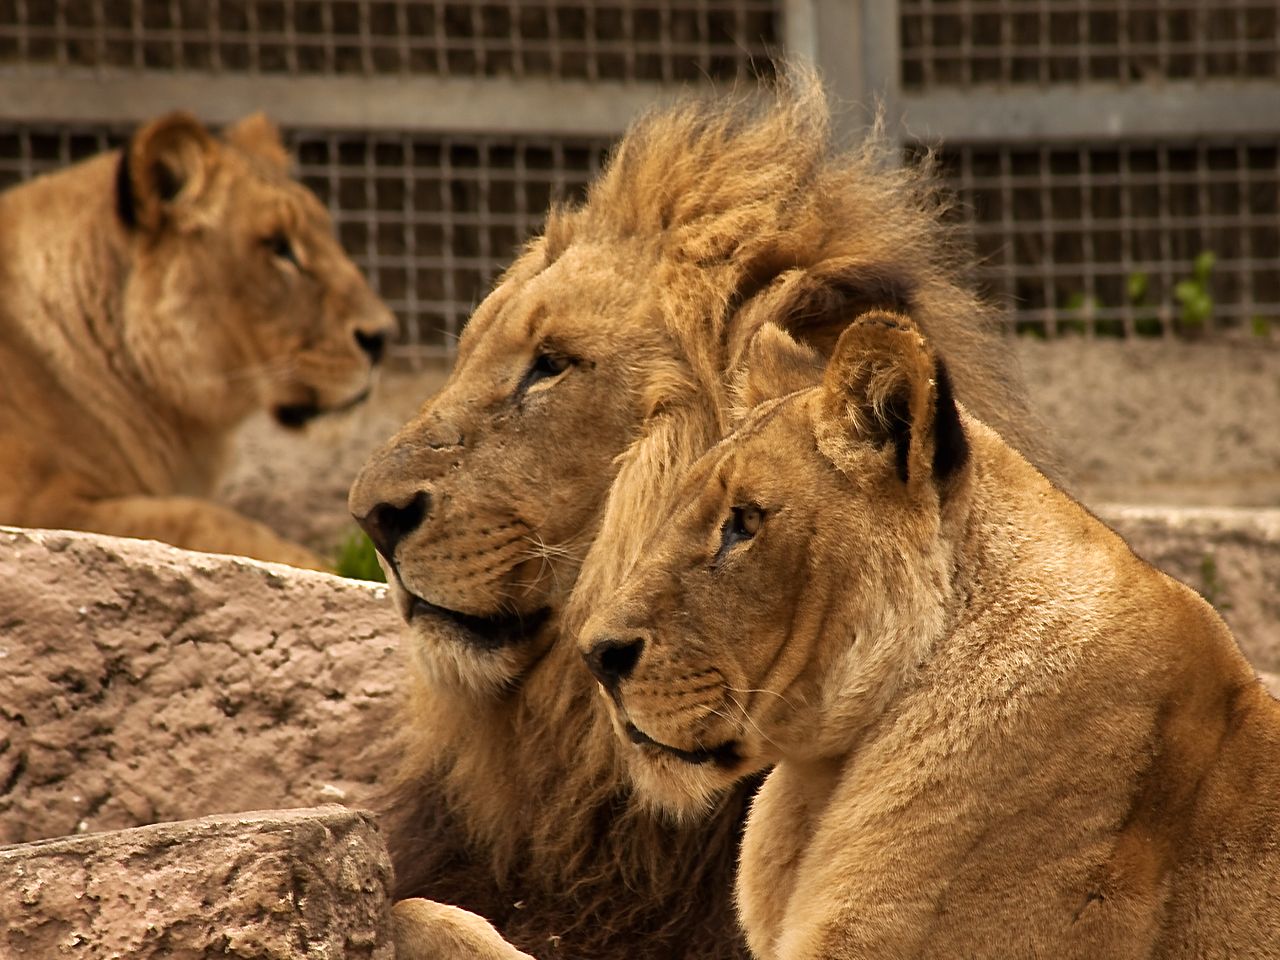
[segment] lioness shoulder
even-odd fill
[[[256,114],[216,138],[190,116],[177,112],[142,126],[124,147],[0,193],[0,433],[0,523],[71,528],[163,540],[180,546],[315,566],[318,558],[246,518],[204,499],[217,477],[230,431],[255,410],[269,408],[283,425],[299,426],[317,414],[358,403],[365,395],[393,324],[390,314],[337,243],[328,214],[313,194],[289,176],[287,156],[273,125]]]
[[[746,774],[775,767],[752,805],[738,880],[739,907],[752,952],[763,958],[854,956],[933,958],[1262,956],[1280,941],[1280,705],[1263,690],[1220,617],[1194,592],[1135,557],[1120,538],[1056,488],[953,400],[945,368],[907,316],[877,312],[860,317],[842,336],[821,384],[761,403],[737,432],[698,461],[625,582],[582,632],[579,649],[602,688],[633,779],[652,802],[684,815],[699,811]]]

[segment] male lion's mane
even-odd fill
[[[618,584],[661,519],[656,509],[695,458],[726,433],[738,402],[731,375],[753,331],[769,319],[828,356],[846,321],[871,306],[909,309],[952,361],[958,394],[1038,457],[1038,438],[1024,429],[1016,372],[1003,363],[994,312],[967,288],[968,250],[944,217],[949,201],[930,160],[904,166],[878,130],[849,152],[834,146],[825,98],[813,77],[795,73],[772,93],[691,102],[649,114],[631,127],[581,206],[553,208],[545,229],[504,276],[502,296],[520,296],[509,284],[530,279],[577,243],[641,238],[657,255],[660,298],[650,313],[684,355],[645,369],[650,416],[643,433],[627,450],[587,550],[572,597],[552,627],[559,637],[509,696],[480,705],[413,675],[398,738],[397,773],[382,804],[401,897],[424,896],[475,909],[524,949],[549,956],[718,957],[746,955],[736,936],[731,884],[744,811],[758,783],[743,784],[700,823],[671,823],[634,799],[626,785],[616,741],[572,642],[593,606]]]

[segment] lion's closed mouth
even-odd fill
[[[367,399],[371,392],[371,388],[367,387],[351,398],[333,406],[323,407],[315,403],[305,403],[282,405],[275,407],[272,412],[278,424],[289,429],[300,429],[321,415],[341,413],[356,407]]]
[[[712,763],[718,766],[727,767],[735,765],[740,759],[735,741],[730,741],[712,748],[702,748],[695,750],[685,750],[662,743],[651,738],[632,723],[628,722],[625,729],[630,740],[639,745],[651,746],[691,764],[699,765]]]
[[[533,637],[545,622],[550,612],[549,608],[542,608],[527,614],[492,616],[481,616],[464,613],[434,604],[412,594],[412,602],[406,619],[411,623],[421,617],[447,620],[465,632],[469,641],[484,649],[494,649],[521,642]]]

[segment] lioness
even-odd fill
[[[753,954],[761,958],[1052,958],[1275,957],[1280,947],[1280,705],[1265,692],[1222,621],[1196,593],[1135,557],[1124,542],[954,402],[948,373],[906,316],[872,311],[844,331],[821,385],[766,402],[694,467],[622,588],[589,622],[578,645],[602,690],[635,781],[650,802],[681,815],[699,815],[743,777],[774,766],[750,813],[737,886],[741,916]],[[795,387],[812,356],[781,333],[763,329],[771,364],[748,364],[775,382],[755,388],[762,397]]]
[[[275,128],[259,114],[245,119],[217,140],[191,116],[176,112],[141,127],[123,148],[0,193],[0,524],[69,528],[157,539],[186,548],[241,554],[303,566],[323,566],[311,552],[280,538],[265,526],[207,500],[232,429],[252,412],[268,406],[285,426],[299,426],[318,413],[350,406],[365,397],[394,320],[334,239],[330,218],[315,196],[287,175],[288,159]]]
[[[727,793],[703,823],[673,823],[636,802],[621,776],[621,757],[572,642],[586,615],[633,561],[665,489],[724,432],[737,398],[730,373],[751,332],[769,319],[828,353],[853,309],[909,304],[955,356],[957,388],[976,407],[1008,424],[1026,423],[1017,374],[990,310],[975,299],[964,278],[969,262],[942,217],[945,206],[930,168],[902,168],[878,136],[845,153],[832,148],[825,100],[816,82],[803,76],[774,96],[694,101],[641,118],[624,137],[581,208],[552,210],[546,226],[476,311],[462,334],[453,376],[417,417],[370,458],[351,490],[350,505],[382,551],[394,598],[409,625],[410,697],[395,746],[400,767],[383,819],[402,897],[428,896],[479,911],[522,947],[539,955],[708,960],[739,955],[730,882],[750,783]]]

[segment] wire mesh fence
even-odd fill
[[[1086,82],[1144,83],[1154,81],[1235,78],[1280,79],[1280,10],[1274,0],[900,0],[902,81],[905,88],[966,87],[994,84],[1072,84]]]
[[[552,201],[580,198],[601,164],[609,142],[532,136],[513,139],[485,137],[428,137],[378,132],[285,130],[285,138],[295,156],[298,176],[329,207],[341,242],[400,320],[399,356],[416,362],[450,355],[457,336],[470,313],[527,238],[537,232]],[[124,144],[129,129],[108,124],[94,127],[35,124],[0,130],[0,189]]]
[[[1010,328],[1028,334],[1249,336],[1280,330],[1280,112],[1271,132],[1246,136],[1169,130],[1157,137],[1104,127],[1077,142],[967,137],[961,128],[942,149],[943,167],[971,218],[980,286],[1009,306]],[[697,80],[735,82],[764,73],[784,34],[782,0],[605,0],[572,4],[548,0],[452,3],[412,0],[0,0],[0,71],[35,67],[65,71],[68,83],[92,84],[95,76],[132,71],[161,83],[166,75],[404,76],[430,96],[432,77],[598,80],[602,86]],[[612,137],[557,135],[529,115],[527,132],[464,135],[450,129],[304,127],[281,120],[302,178],[330,206],[340,238],[402,321],[401,357],[416,360],[448,354],[470,311],[541,220],[551,198],[579,196],[608,150]],[[1199,90],[1217,81],[1273,85],[1280,105],[1280,5],[1265,0],[897,0],[896,59],[905,98],[968,90],[977,104],[992,90],[1094,88]],[[123,141],[128,128],[105,115],[101,123],[56,123],[24,118],[0,121],[0,186],[68,163]]]
[[[769,0],[609,0],[569,3],[552,0],[509,0],[505,2],[423,2],[419,0],[0,0],[0,62],[48,63],[66,67],[304,74],[495,76],[548,76],[594,80],[696,80],[706,77],[728,80],[751,75],[753,61],[767,63],[769,48],[775,41],[775,4]]]
[[[447,354],[470,313],[525,240],[537,231],[552,200],[578,198],[599,168],[608,142],[559,138],[422,137],[331,132],[293,132],[290,137],[298,157],[301,177],[332,209],[341,241],[370,277],[375,288],[402,320],[402,339],[419,358]]]
[[[1274,138],[1263,142],[1202,140],[1194,143],[1102,143],[1065,146],[992,145],[952,147],[942,154],[943,169],[963,200],[979,255],[978,278],[988,294],[1012,306],[1011,321],[1017,331],[1042,337],[1072,332],[1106,336],[1236,334],[1261,335],[1280,325],[1280,153]]]

